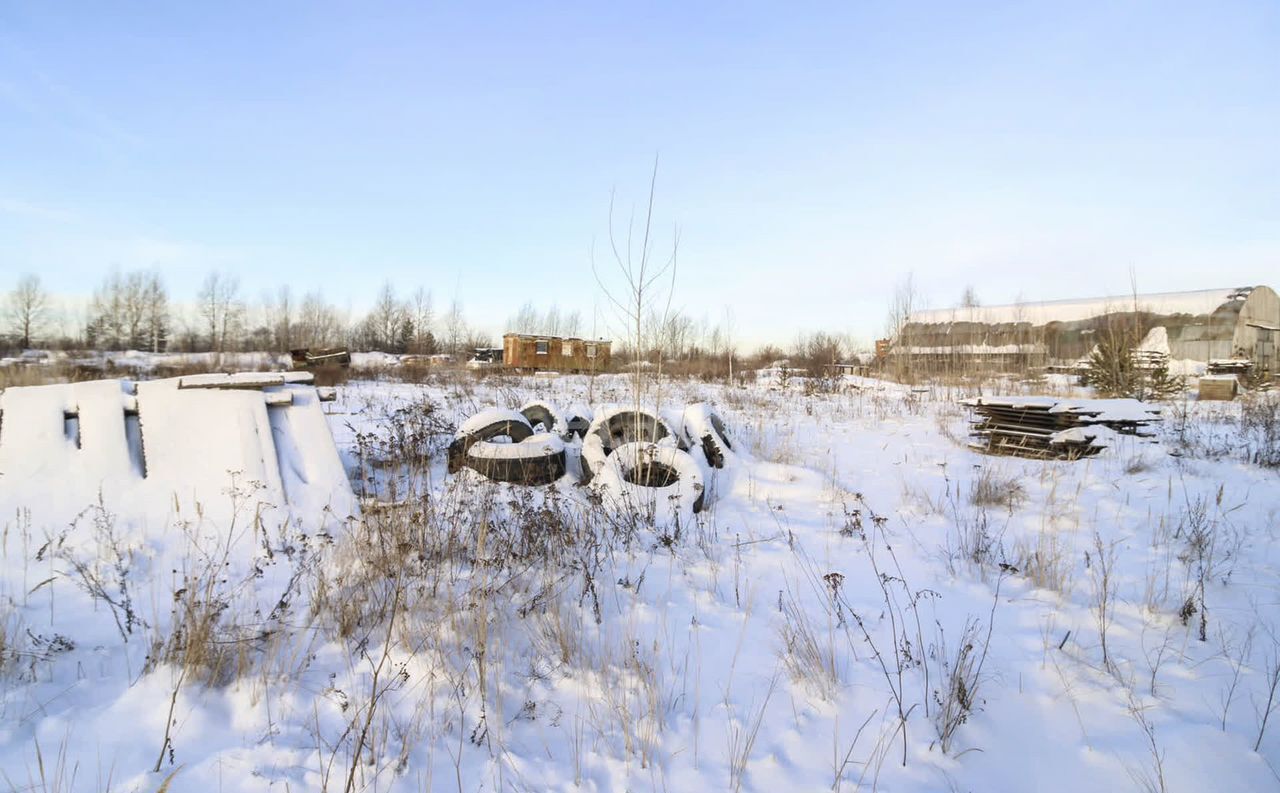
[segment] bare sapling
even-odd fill
[[[1142,731],[1150,758],[1150,769],[1135,770],[1130,768],[1130,775],[1145,793],[1166,793],[1166,782],[1164,768],[1165,753],[1158,745],[1154,724],[1146,713],[1146,708],[1130,691],[1127,706],[1129,714]]]
[[[1222,707],[1221,728],[1225,733],[1229,714],[1240,680],[1242,672],[1251,654],[1255,634],[1256,622],[1247,632],[1244,639],[1233,649],[1230,640],[1223,629],[1219,628],[1219,635],[1223,656],[1231,667],[1231,677],[1228,685],[1222,695]]]
[[[1259,725],[1254,747],[1255,752],[1259,751],[1267,729],[1270,717],[1280,706],[1280,659],[1280,643],[1273,638],[1272,650],[1266,664],[1265,674],[1266,698],[1260,703],[1254,700],[1254,706]]]
[[[1108,634],[1114,615],[1116,587],[1114,576],[1114,567],[1116,559],[1115,542],[1105,546],[1100,535],[1095,531],[1093,538],[1094,555],[1091,559],[1086,553],[1086,563],[1091,571],[1093,587],[1093,611],[1100,641],[1103,667],[1109,674],[1118,675],[1108,645]]]
[[[609,241],[613,267],[609,278],[616,281],[611,288],[592,254],[592,271],[598,286],[612,308],[616,324],[628,344],[631,354],[633,401],[635,412],[634,438],[643,437],[640,412],[646,401],[651,385],[660,381],[664,354],[661,331],[670,316],[677,266],[679,231],[673,231],[669,254],[664,257],[655,254],[658,231],[654,228],[654,215],[658,161],[655,157],[643,218],[638,225],[633,211],[628,218],[624,234],[615,229],[614,216],[615,211],[614,196],[610,197],[609,220]],[[646,352],[655,352],[657,358],[653,375],[647,370]]]

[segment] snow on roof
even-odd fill
[[[1039,343],[991,345],[983,344],[968,344],[940,346],[897,345],[890,350],[890,356],[917,355],[953,355],[958,354],[979,356],[990,355],[1043,354],[1047,353],[1047,346]]]
[[[503,335],[503,339],[510,338],[544,340],[569,341],[576,341],[599,344],[611,344],[610,340],[602,338],[593,339],[576,336],[566,336],[555,334],[543,334],[519,332],[508,332]],[[496,350],[501,350],[504,348],[492,348]]]
[[[1226,288],[1192,291],[1131,295],[1021,303],[1007,305],[951,308],[916,311],[911,314],[908,322],[925,324],[967,321],[992,324],[999,323],[1029,322],[1034,325],[1083,320],[1113,312],[1131,311],[1136,301],[1139,310],[1161,315],[1185,314],[1194,315],[1210,314],[1226,303],[1246,299],[1252,287],[1230,289]]]

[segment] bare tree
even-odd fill
[[[32,338],[42,330],[50,314],[50,302],[49,297],[42,287],[39,277],[33,274],[22,275],[8,297],[7,306],[7,315],[12,333],[18,337],[20,345],[24,348],[31,347]]]
[[[449,310],[445,317],[445,326],[448,350],[450,354],[456,355],[460,353],[462,345],[467,334],[467,330],[462,303],[456,297],[451,301]]]
[[[207,275],[198,295],[198,309],[208,331],[209,349],[218,353],[218,365],[221,365],[221,356],[237,331],[242,311],[239,294],[239,281],[234,276],[214,271]]]
[[[337,345],[342,338],[345,324],[337,309],[327,303],[320,292],[314,290],[304,297],[299,312],[294,343],[301,347],[325,348]]]
[[[144,348],[146,344],[144,329],[146,309],[146,295],[147,291],[146,280],[143,273],[134,271],[127,274],[120,280],[123,336],[126,346],[131,349]]]
[[[124,316],[123,281],[119,270],[112,270],[95,291],[90,306],[90,318],[86,328],[86,335],[92,345],[104,349],[118,349],[122,344],[125,323]]]
[[[412,298],[413,330],[414,334],[413,343],[413,352],[420,353],[431,353],[435,351],[436,342],[432,330],[434,323],[433,296],[429,290],[419,287],[415,292]]]
[[[406,320],[410,318],[408,307],[396,297],[394,288],[390,281],[386,281],[380,291],[373,307],[365,321],[373,345],[383,351],[392,352],[398,351],[402,344]]]
[[[278,351],[287,351],[293,348],[294,337],[295,333],[294,305],[289,285],[283,285],[278,290],[274,298],[267,301],[269,306],[269,324],[271,329],[274,349]]]
[[[677,358],[683,358],[691,356],[694,352],[693,348],[699,343],[696,339],[704,334],[696,327],[692,319],[678,312],[668,312],[657,333],[659,337],[658,346],[666,351],[671,356]],[[655,317],[655,321],[661,318]]]
[[[553,304],[545,314],[542,321],[542,332],[548,335],[555,336],[562,336],[561,318],[559,309],[557,305]]]
[[[538,311],[532,302],[525,302],[509,321],[509,328],[511,332],[523,334],[535,334],[541,332],[541,319]]]
[[[123,274],[117,269],[111,271],[94,292],[86,325],[86,338],[94,346],[105,349],[137,349],[158,352],[165,341],[169,322],[168,297],[159,274],[154,272],[134,271]]]
[[[735,324],[735,318],[731,306],[726,304],[724,308],[724,317],[725,339],[728,369],[728,379],[731,384],[733,381],[733,368],[736,349],[734,340]]]
[[[970,284],[965,286],[960,302],[960,307],[970,309],[980,307],[981,304],[974,287]]]
[[[899,378],[909,375],[911,356],[911,340],[907,331],[911,316],[918,309],[919,295],[914,280],[914,275],[910,272],[896,285],[886,324],[886,333],[900,353],[896,358],[897,366],[897,374]]]
[[[562,319],[562,331],[563,335],[571,337],[576,337],[580,335],[582,331],[582,319],[579,311],[573,310],[566,314]]]
[[[170,314],[167,290],[159,273],[154,271],[143,275],[142,310],[142,325],[143,331],[142,346],[149,346],[153,353],[161,352],[167,345],[169,332]]]
[[[670,311],[672,293],[677,269],[679,238],[678,229],[673,230],[669,254],[660,260],[655,258],[654,248],[657,242],[653,219],[658,161],[655,157],[644,215],[638,223],[633,210],[627,221],[624,237],[615,226],[615,202],[611,195],[609,211],[609,239],[614,268],[612,287],[607,284],[592,253],[592,269],[598,285],[611,306],[632,351],[634,374],[634,398],[638,415],[649,380],[643,373],[645,340],[658,337],[652,332],[662,328]],[[658,349],[658,372],[660,376],[662,355]]]
[[[901,332],[918,306],[919,295],[914,282],[914,274],[909,272],[896,284],[886,324],[886,331],[890,338],[896,338]]]
[[[524,334],[540,334],[569,337],[577,336],[581,331],[582,323],[581,314],[576,310],[564,313],[555,303],[543,313],[531,302],[526,302],[520,308],[508,321],[508,331]]]

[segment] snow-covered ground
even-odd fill
[[[57,470],[42,488],[0,476],[0,652],[0,781],[17,790],[156,790],[171,776],[170,790],[882,790],[886,791],[1275,790],[1280,787],[1280,725],[1265,720],[1280,704],[1280,469],[1263,466],[1280,427],[1241,421],[1242,403],[1171,403],[1155,440],[1111,435],[1101,456],[1071,463],[982,456],[967,447],[964,391],[847,378],[835,394],[786,377],[783,387],[663,383],[650,397],[670,414],[695,401],[714,404],[737,442],[725,469],[707,472],[707,507],[692,523],[651,525],[601,504],[569,478],[544,489],[492,484],[469,472],[447,476],[442,451],[457,424],[485,408],[517,408],[534,398],[558,405],[627,405],[631,380],[613,376],[347,384],[324,409],[345,465],[368,501],[362,518],[264,522],[253,484],[228,488],[229,510],[185,504],[85,503],[59,498]]]

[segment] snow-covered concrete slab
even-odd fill
[[[191,375],[178,378],[178,388],[185,389],[213,388],[218,389],[258,389],[282,385],[287,382],[285,373],[261,373],[243,372],[230,374],[216,373]]]
[[[277,374],[269,390],[211,387],[185,387],[189,377],[135,383],[119,380],[11,388],[0,394],[0,509],[28,508],[36,522],[64,523],[98,500],[126,520],[163,521],[175,510],[227,522],[240,511],[269,522],[300,516],[346,518],[358,509],[314,387],[287,383]],[[197,376],[196,383],[260,382],[264,377]]]

